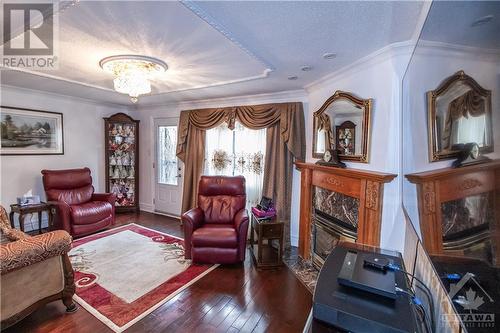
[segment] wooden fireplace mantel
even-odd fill
[[[494,191],[495,221],[496,226],[500,226],[500,160],[494,160],[485,163],[466,166],[459,168],[446,168],[411,174],[405,176],[410,182],[416,184],[420,225],[424,248],[432,255],[443,255],[443,249],[442,212],[441,208],[443,203],[487,192]],[[495,244],[500,244],[500,228],[494,228],[491,236],[492,240]],[[500,248],[496,247],[496,258],[500,258]]]
[[[316,186],[332,191],[340,193],[359,199],[358,226],[358,231],[357,242],[368,245],[376,246],[380,246],[380,235],[383,197],[383,189],[384,183],[390,183],[397,175],[364,170],[346,168],[344,169],[319,165],[311,163],[297,162],[294,164],[301,172],[300,218],[299,225],[299,254],[302,258],[306,259],[310,258],[311,224],[313,211],[313,204],[312,199],[313,187]]]

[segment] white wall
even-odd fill
[[[140,120],[140,159],[141,163],[140,172],[140,204],[141,210],[148,211],[154,211],[154,206],[153,202],[155,186],[155,179],[152,166],[154,161],[154,120],[158,118],[178,118],[182,110],[217,107],[221,107],[241,105],[251,105],[271,103],[294,102],[303,102],[306,115],[308,112],[308,107],[306,93],[302,90],[279,93],[255,95],[216,99],[202,101],[186,102],[161,106],[144,107],[138,106],[138,110],[130,113],[132,117]],[[298,239],[298,220],[292,223],[291,237],[292,236],[292,245],[297,245]],[[292,187],[295,189],[300,185],[300,173],[295,170]],[[292,206],[299,206],[298,198],[292,197]],[[299,192],[294,189],[294,193]]]
[[[373,99],[371,130],[371,141],[369,149],[369,163],[346,163],[349,168],[362,169],[390,173],[398,175],[391,183],[385,184],[383,202],[381,241],[381,247],[402,251],[404,238],[404,223],[401,210],[400,144],[401,140],[401,116],[400,107],[402,74],[409,57],[410,46],[406,44],[399,45],[395,44],[371,55],[350,67],[349,69],[311,86],[308,90],[309,104],[309,114],[306,114],[307,156],[308,161],[315,162],[312,156],[313,119],[312,113],[321,107],[328,97],[334,94],[336,90],[348,91],[364,99],[369,98]],[[293,216],[298,216],[299,208],[293,205]]]
[[[403,118],[403,166],[404,174],[413,173],[449,167],[454,159],[436,162],[430,162],[428,149],[427,108],[426,92],[436,89],[443,80],[460,70],[464,70],[466,74],[472,77],[484,88],[492,91],[492,110],[494,141],[494,152],[486,156],[493,158],[500,158],[500,53],[492,53],[488,51],[475,48],[463,47],[432,42],[420,41],[416,49],[404,79],[404,96],[403,100],[405,112]],[[404,184],[403,199],[405,207],[412,222],[419,232],[419,224],[416,186],[405,180]]]
[[[1,86],[1,105],[15,107],[57,112],[63,113],[64,138],[64,155],[10,156],[0,156],[1,180],[1,189],[0,202],[9,212],[9,205],[16,202],[16,197],[20,196],[30,190],[36,195],[40,195],[43,201],[45,197],[40,170],[45,169],[59,169],[89,167],[92,173],[94,186],[97,192],[105,190],[104,135],[104,122],[102,118],[118,112],[126,112],[125,107],[97,104],[86,100],[45,93],[30,90]],[[26,230],[30,230],[32,225],[36,226],[36,217],[32,217],[33,224],[26,222]]]

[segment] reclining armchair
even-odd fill
[[[103,229],[113,224],[115,217],[115,206],[116,196],[111,193],[94,193],[94,188],[92,182],[91,172],[89,168],[84,168],[80,169],[58,170],[42,170],[43,179],[43,183],[48,203],[57,207],[57,212],[54,224],[54,229],[63,229],[75,237],[93,233]]]
[[[69,313],[78,310],[72,299],[75,292],[74,276],[72,267],[67,253],[71,248],[72,237],[65,231],[59,230],[32,237],[18,230],[11,228],[5,209],[0,205],[0,232],[1,236],[0,255],[1,277],[1,308],[0,312],[2,329],[9,327],[27,316],[38,308],[50,302],[61,299]]]
[[[246,203],[245,178],[241,176],[235,177],[213,176],[202,176],[199,183],[198,196],[198,207],[190,210],[182,215],[182,221],[184,226],[185,242],[185,258],[197,263],[210,263],[229,264],[245,261],[247,233],[249,220],[245,207]]]

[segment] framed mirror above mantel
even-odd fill
[[[333,149],[337,149],[339,158],[346,161],[368,163],[369,161],[369,153],[372,100],[360,98],[351,93],[338,90],[330,97],[323,104],[313,115],[313,147],[312,154],[313,158],[322,158],[326,150]]]
[[[453,148],[461,144],[473,142],[478,144],[481,153],[488,153],[493,151],[493,136],[491,91],[483,88],[471,77],[461,70],[446,78],[435,90],[427,92],[428,111],[429,157],[431,162],[449,159],[458,157],[459,151]]]

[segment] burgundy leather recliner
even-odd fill
[[[64,229],[73,236],[81,236],[101,230],[113,224],[115,217],[115,206],[116,196],[111,193],[94,193],[94,188],[92,182],[91,172],[89,168],[83,168],[81,169],[55,170],[42,170],[44,188],[48,202],[57,206],[57,215],[54,222],[54,229]]]
[[[185,238],[185,259],[191,259],[196,263],[209,263],[228,264],[241,262],[245,260],[247,233],[249,220],[245,207],[246,201],[245,178],[241,176],[234,177],[216,176],[202,176],[199,182],[198,197],[198,207],[190,210],[182,215]]]

